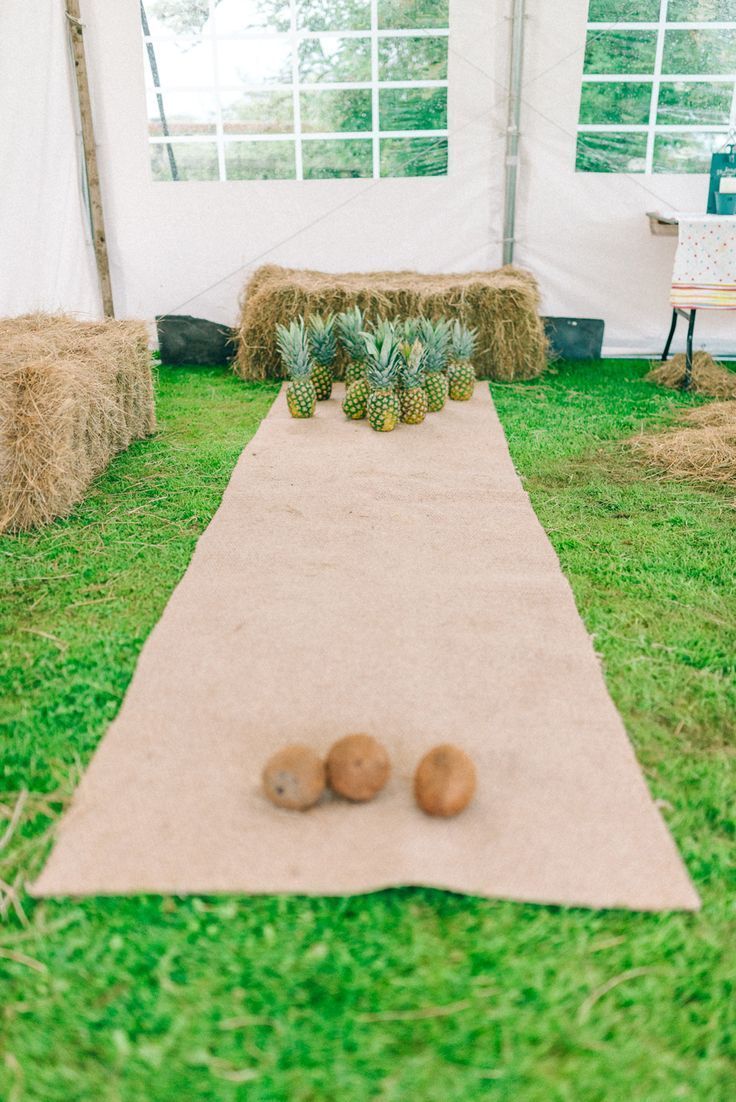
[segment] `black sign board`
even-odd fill
[[[711,162],[710,185],[707,214],[717,214],[716,203],[716,195],[720,189],[720,182],[722,177],[736,177],[736,143],[731,143],[721,151],[713,154]]]

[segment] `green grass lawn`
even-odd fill
[[[119,458],[72,517],[38,533],[0,539],[0,876],[12,887],[0,929],[0,1095],[3,1102],[442,1102],[676,1102],[730,1102],[736,1095],[736,911],[734,907],[734,727],[736,723],[736,496],[733,489],[700,489],[663,480],[635,465],[621,442],[643,427],[666,422],[692,400],[644,384],[642,363],[605,362],[559,366],[542,382],[492,387],[515,460],[570,580],[643,767],[704,900],[699,915],[602,913],[473,900],[432,891],[396,890],[356,899],[151,897],[34,903],[22,891],[47,852],[49,831],[122,698],[141,646],[189,561],[197,537],[217,506],[236,458],[271,403],[273,384],[245,384],[214,370],[160,369],[160,433]],[[3,833],[22,790],[29,792],[10,842],[2,846]]]

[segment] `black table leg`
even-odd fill
[[[665,362],[668,358],[671,347],[676,331],[678,320],[678,311],[675,307],[673,310],[671,327],[669,333],[665,347],[662,356],[662,362]]]
[[[693,358],[693,340],[697,309],[691,309],[689,316],[689,320],[687,336],[686,366],[682,389],[686,391],[690,389],[692,384]]]

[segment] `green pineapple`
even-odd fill
[[[381,337],[369,334],[364,335],[367,358],[366,374],[370,389],[367,407],[367,415],[369,423],[374,430],[383,432],[392,431],[399,421],[401,410],[396,388],[401,357],[400,349],[392,333],[386,331]]]
[[[366,367],[366,354],[363,333],[365,326],[365,321],[361,309],[357,305],[350,310],[337,315],[336,323],[340,341],[350,360],[345,371],[345,382],[347,387],[358,380],[365,377]]]
[[[292,321],[288,327],[276,325],[276,341],[279,352],[290,379],[287,389],[287,404],[293,418],[308,418],[313,416],[317,398],[315,388],[311,378],[311,373],[313,365],[310,353],[308,334],[302,317],[296,321]]]
[[[326,400],[331,397],[334,375],[333,366],[337,351],[337,342],[335,332],[335,318],[332,313],[324,317],[317,315],[311,315],[308,324],[308,331],[309,343],[313,361],[312,378],[318,401]]]
[[[342,407],[343,411],[349,419],[356,420],[366,419],[367,413],[367,407],[371,389],[367,378],[363,377],[348,385]]]
[[[403,362],[400,369],[400,387],[399,396],[401,412],[401,422],[408,424],[419,424],[424,421],[428,410],[428,401],[427,394],[424,388],[424,348],[420,341],[416,340],[410,347],[406,342],[402,346]]]
[[[472,398],[474,391],[476,377],[474,367],[471,361],[476,348],[477,338],[477,330],[468,328],[459,321],[455,321],[453,328],[448,372],[449,398],[456,401],[466,401]]]
[[[448,381],[446,372],[451,335],[451,327],[449,322],[443,319],[435,323],[423,317],[419,324],[420,337],[425,349],[424,357],[425,385],[428,401],[428,412],[437,412],[443,408],[448,396]]]

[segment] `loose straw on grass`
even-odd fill
[[[688,412],[681,419],[682,425],[662,432],[645,434],[631,442],[636,453],[671,477],[696,483],[708,483],[736,485],[736,400],[713,403]]]
[[[736,373],[716,362],[710,354],[704,351],[697,351],[693,357],[693,365],[691,391],[696,394],[717,398],[736,398]],[[650,382],[673,389],[680,389],[684,384],[686,368],[686,358],[684,354],[678,354],[672,359],[659,364],[650,371],[646,378]]]

